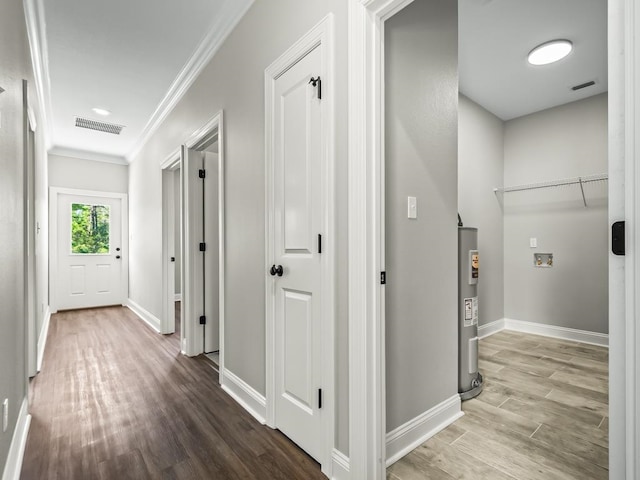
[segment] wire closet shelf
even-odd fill
[[[608,180],[608,174],[604,173],[602,174],[597,174],[551,181],[527,184],[506,187],[494,188],[493,190],[495,194],[539,189],[573,185],[579,185],[581,190],[583,202],[586,208],[587,204],[583,185],[598,182],[603,182]]]

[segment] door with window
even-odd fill
[[[58,310],[96,307],[123,304],[124,296],[123,280],[122,215],[122,198],[67,194],[60,193],[57,197],[57,280],[54,286],[56,293],[56,306]]]

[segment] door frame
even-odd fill
[[[274,160],[273,127],[275,80],[316,47],[321,47],[321,76],[323,80],[322,122],[325,135],[322,154],[325,160],[326,191],[322,192],[323,214],[322,222],[324,233],[323,242],[325,246],[321,257],[322,327],[321,349],[324,360],[322,376],[323,406],[321,414],[323,429],[323,454],[320,462],[323,472],[331,478],[332,454],[334,448],[335,416],[335,320],[336,316],[335,297],[335,220],[335,138],[334,51],[333,15],[329,14],[293,45],[265,70],[265,238],[265,277],[274,257],[273,233],[275,226],[273,211],[275,203],[273,192],[274,176]],[[272,428],[276,428],[275,421],[275,292],[273,282],[268,278],[265,282],[266,360],[265,378],[266,394],[266,424]]]
[[[175,188],[174,177],[176,170],[180,169],[180,184],[182,188],[182,172],[179,152],[172,152],[161,165],[162,173],[162,273],[163,304],[160,322],[160,334],[171,334],[175,332],[175,263],[170,261],[171,253],[176,256],[180,256],[180,264],[183,265],[183,257],[182,248],[176,248],[175,241],[175,223],[176,215],[180,213],[175,211]],[[184,328],[181,321],[180,344],[182,353],[184,353]],[[180,238],[182,241],[182,220],[180,226]],[[182,301],[181,303],[181,319],[184,315]],[[181,289],[183,279],[181,274]]]
[[[49,285],[56,285],[58,272],[58,196],[64,194],[97,197],[121,199],[121,243],[122,247],[121,262],[122,268],[121,272],[122,292],[121,305],[125,305],[128,297],[128,284],[129,254],[128,241],[129,237],[128,220],[128,195],[124,193],[109,192],[58,187],[49,187],[49,230],[50,260]],[[57,290],[53,289],[50,293],[50,297],[51,313],[57,313],[59,303]]]
[[[383,49],[384,21],[414,0],[349,0],[349,77],[348,82],[349,108],[349,341],[350,389],[349,393],[350,471],[352,478],[383,479],[386,470],[385,379],[384,296],[377,278],[383,263],[384,226],[381,221],[383,211],[384,93],[384,54]],[[624,208],[627,225],[627,257],[610,261],[610,278],[616,283],[610,286],[610,300],[620,300],[613,290],[624,285],[625,305],[614,305],[610,315],[610,345],[622,371],[610,367],[610,405],[617,405],[624,413],[612,408],[610,458],[618,458],[618,462],[610,462],[612,477],[637,478],[640,472],[640,328],[635,325],[640,295],[636,288],[640,274],[640,235],[640,170],[636,168],[636,145],[640,144],[640,134],[634,127],[640,120],[640,95],[635,94],[640,56],[640,36],[634,36],[640,25],[640,9],[636,8],[633,0],[608,0],[609,61],[609,179],[625,180]]]
[[[193,242],[189,242],[188,235],[189,225],[196,220],[188,213],[189,184],[185,178],[180,149],[176,149],[169,154],[161,164],[163,172],[163,189],[164,187],[164,170],[181,167],[181,238],[182,242],[181,277],[182,300],[181,305],[181,324],[182,328],[181,353],[191,357],[203,353],[201,332],[189,305],[190,293],[190,283],[186,280],[191,277],[193,264],[200,253]],[[225,374],[224,357],[225,293],[225,229],[225,214],[224,166],[225,162],[224,125],[224,111],[220,110],[205,123],[186,138],[182,145],[190,149],[199,149],[208,143],[215,134],[218,138],[218,186],[219,294],[219,383],[222,384]],[[163,332],[170,333],[168,330],[174,310],[168,306],[174,302],[174,284],[170,284],[168,267],[170,242],[169,233],[173,231],[169,223],[169,210],[165,204],[165,196],[163,192],[163,247],[163,314],[161,320],[161,328]]]

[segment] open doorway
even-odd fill
[[[447,1],[414,2],[384,23],[385,92],[384,215],[386,226],[383,265],[389,279],[385,287],[387,459],[391,463],[415,448],[420,430],[429,441],[390,468],[393,479],[474,475],[498,478],[505,474],[524,479],[519,469],[536,470],[539,477],[608,478],[608,359],[607,94],[607,2],[579,2],[583,14],[576,18],[568,2],[460,1],[458,10]],[[449,387],[451,352],[463,345],[445,346],[451,339],[448,320],[458,316],[455,282],[455,206],[466,226],[479,227],[480,277],[478,282],[479,322],[486,335],[505,330],[480,342],[480,368],[487,384],[480,396],[462,404],[464,415],[440,435],[430,438],[455,416],[438,419],[438,413],[451,405]],[[535,46],[558,37],[574,41],[575,51],[566,60],[545,66],[527,65],[527,55]],[[420,373],[428,388],[413,385],[415,376],[402,374],[416,365],[439,365],[436,372]],[[459,100],[456,82],[459,72],[461,96]],[[411,428],[416,434],[412,439],[405,433]]]
[[[162,333],[179,335],[180,351],[189,357],[205,353],[215,362],[215,366],[221,369],[223,362],[223,264],[223,243],[224,207],[221,112],[185,141],[180,151],[169,156],[163,164],[163,246],[164,263],[163,283],[165,295]]]

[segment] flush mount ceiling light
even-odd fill
[[[102,108],[94,107],[96,108],[92,108],[92,111],[102,116],[107,116],[111,114],[112,113],[108,110]]]
[[[571,52],[573,47],[571,42],[568,40],[555,40],[541,44],[535,48],[528,54],[528,62],[533,65],[546,65],[560,60],[565,57]]]

